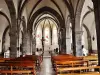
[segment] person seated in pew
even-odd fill
[[[82,45],[82,48],[83,56],[88,56],[88,50],[84,48],[84,45]]]
[[[57,55],[58,53],[59,55],[59,51],[58,48],[55,49]]]
[[[35,54],[39,56],[43,54],[43,50],[40,48],[39,50],[38,47],[35,53]]]
[[[39,50],[38,47],[35,53],[35,55],[39,55]]]
[[[41,55],[43,55],[43,51],[42,48],[40,48],[39,53]]]
[[[37,52],[36,50],[35,55],[39,56],[41,59],[42,62],[43,58],[43,51],[40,47],[40,49],[37,48]]]
[[[38,65],[37,70],[39,70],[41,69],[40,65],[42,64],[40,64],[43,60],[43,50],[41,48],[39,51],[38,47],[35,53],[35,55],[37,55],[39,60],[37,62],[37,67]]]

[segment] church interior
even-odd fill
[[[100,0],[0,0],[0,75],[100,75]]]

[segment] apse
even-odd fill
[[[39,21],[36,31],[36,48],[40,48],[38,49],[43,48],[43,44],[44,46],[44,50],[46,51],[50,50],[54,50],[54,49],[58,48],[58,34],[57,27],[58,29],[57,24],[54,20],[53,20],[49,18],[47,18],[43,19],[40,23]]]

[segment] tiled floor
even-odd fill
[[[52,70],[51,58],[49,57],[44,57],[43,60],[41,67],[41,71],[37,74],[40,75],[55,75],[53,69]]]

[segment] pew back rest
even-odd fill
[[[8,61],[14,59],[12,58],[5,58],[1,57],[3,58],[0,57],[0,62],[3,62]]]
[[[37,56],[27,56],[23,57],[19,57],[9,60],[10,61],[37,61]]]
[[[80,71],[80,73],[83,69],[84,70],[87,72],[91,69],[95,69],[93,70],[98,69],[99,69],[98,71],[100,72],[100,67],[100,66],[92,66],[86,67],[87,66],[83,67],[73,67],[67,68],[69,67],[65,68],[67,67],[63,68],[57,68],[57,73],[60,72],[60,73],[70,71],[75,72],[76,71]]]
[[[83,56],[84,61],[85,60],[89,60],[89,61],[93,60],[98,61],[98,56],[96,55],[92,55],[88,56]]]
[[[35,73],[35,63],[31,62],[33,61],[24,62],[26,61],[21,62],[23,61],[19,62],[13,62],[15,63],[11,62],[1,62],[0,65],[1,66],[9,67],[9,71],[7,68],[7,70],[3,69],[3,71],[1,68],[0,73],[1,75],[2,73],[4,74],[11,73],[9,74],[17,73],[15,74],[25,73],[26,74],[27,73],[29,75],[29,73],[33,73],[33,75],[37,75]],[[19,70],[19,68],[20,68],[20,69]]]
[[[56,56],[52,56],[52,61],[60,61],[64,60],[73,61],[79,60],[83,60],[83,57],[77,57],[70,55],[58,55]]]

